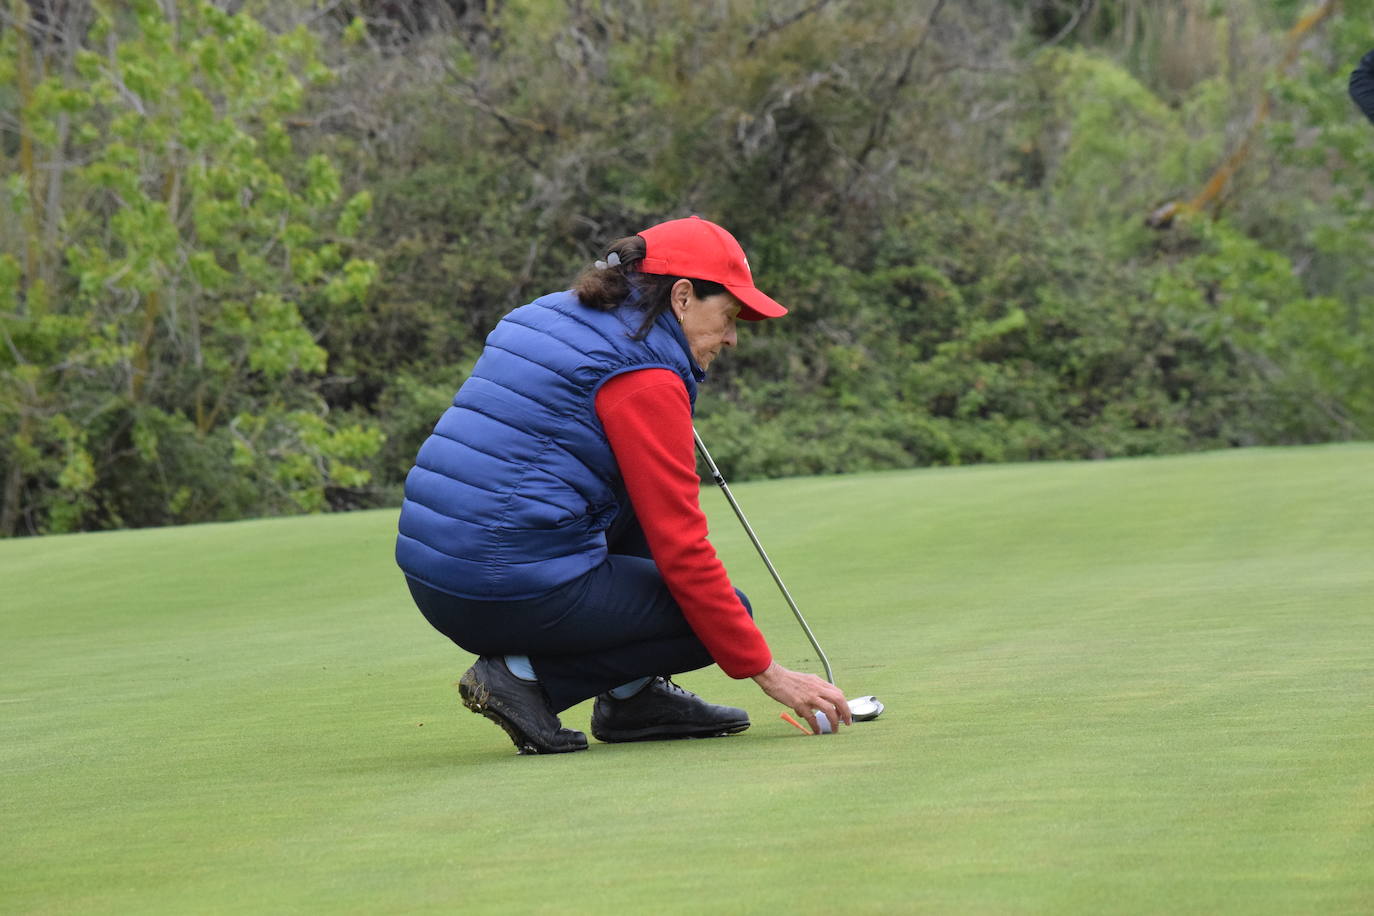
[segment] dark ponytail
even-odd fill
[[[726,292],[725,287],[714,282],[673,276],[640,273],[637,265],[646,256],[646,242],[642,236],[634,235],[613,241],[598,264],[584,269],[574,281],[573,289],[583,306],[605,311],[619,307],[634,291],[639,293],[637,305],[646,314],[634,337],[642,340],[659,316],[669,309],[671,289],[679,279],[688,279],[692,284],[694,293],[699,299]],[[618,259],[618,264],[598,265]]]

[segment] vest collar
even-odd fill
[[[691,350],[681,326],[674,318],[671,310],[666,310],[657,318],[656,323],[666,329],[680,346],[688,361],[689,367],[694,378],[698,384],[703,383],[707,376],[705,370],[699,367]]]

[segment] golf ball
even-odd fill
[[[819,728],[819,733],[824,734],[832,733],[832,728],[827,718],[823,712],[817,711],[815,713],[816,722]]]

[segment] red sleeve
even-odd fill
[[[699,502],[700,484],[696,469],[690,405],[683,381],[667,369],[644,369],[621,374],[606,382],[597,393],[595,407],[616,458],[631,501],[644,532],[656,566],[688,622],[718,665],[731,677],[742,678],[760,674],[773,660],[765,639],[735,593],[724,567],[707,538],[707,521]]]

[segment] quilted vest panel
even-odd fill
[[[538,596],[598,566],[606,557],[605,532],[616,514],[620,474],[593,405],[600,384],[619,373],[645,368],[668,368],[682,377],[693,405],[701,377],[680,328],[665,312],[641,341],[633,339],[644,313],[627,304],[607,313],[582,306],[570,290],[542,297],[508,314],[492,331],[472,372],[421,448],[406,481],[395,559],[405,573],[445,592],[477,600],[506,600]]]

